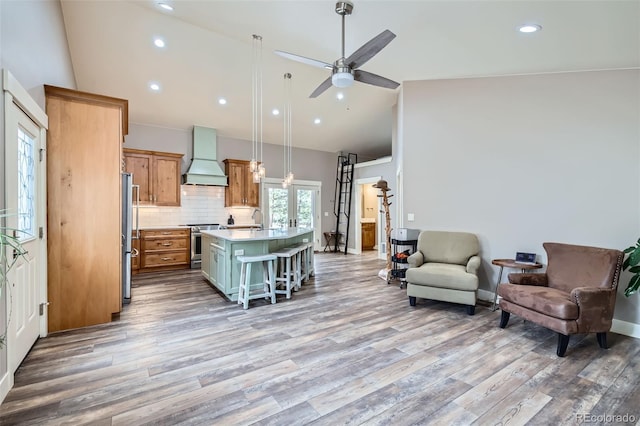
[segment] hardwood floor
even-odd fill
[[[600,350],[595,335],[572,336],[566,358],[555,357],[556,334],[513,316],[506,330],[498,327],[500,312],[479,305],[474,316],[468,316],[463,306],[418,299],[417,307],[410,307],[405,291],[376,277],[384,262],[371,257],[324,253],[316,255],[316,276],[289,300],[279,296],[277,305],[253,300],[248,311],[224,299],[202,279],[199,270],[140,275],[134,278],[133,301],[113,323],[58,333],[38,341],[17,372],[14,387],[0,407],[0,424],[178,425],[185,424],[337,425],[342,424],[390,425],[421,424],[578,424],[589,414],[595,425],[598,416],[625,415],[634,424],[640,420],[640,340],[609,333],[610,350]]]

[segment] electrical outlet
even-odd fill
[[[303,238],[302,241],[304,243],[308,243],[309,242],[308,238]]]
[[[324,212],[324,216],[327,217],[329,215],[328,212]]]
[[[414,221],[415,219],[415,215],[412,213],[408,213],[407,218],[408,221]]]
[[[240,256],[244,255],[244,249],[238,249],[234,251],[234,255],[236,256]]]

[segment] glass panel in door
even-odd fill
[[[287,228],[289,225],[289,190],[281,187],[281,185],[271,184],[264,183],[264,188],[266,202],[264,218],[263,224],[264,228]]]
[[[303,186],[295,185],[291,188],[293,188],[295,199],[296,212],[295,217],[295,223],[298,227],[307,228],[314,228],[315,220],[315,190],[311,188],[307,188]]]

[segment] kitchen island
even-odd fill
[[[299,243],[306,243],[314,241],[313,234],[313,229],[305,228],[288,228],[286,229],[269,229],[265,230],[251,229],[234,229],[202,231],[202,275],[229,300],[236,301],[238,297],[238,291],[241,265],[236,256],[266,254],[284,247],[292,246]],[[261,267],[255,266],[252,271],[252,282],[257,283],[262,281],[263,272]]]

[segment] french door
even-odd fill
[[[321,186],[319,182],[299,181],[286,188],[282,187],[281,183],[275,180],[267,179],[263,184],[262,194],[263,212],[263,222],[264,228],[279,228],[300,227],[314,229],[314,249],[319,250],[320,222],[320,216],[319,211]]]

